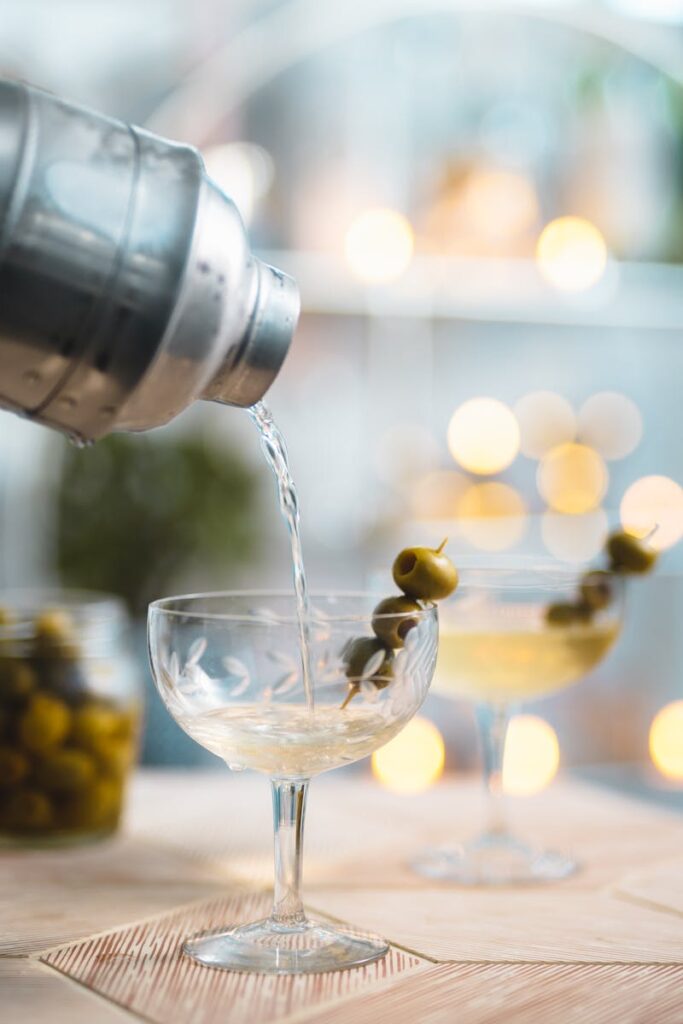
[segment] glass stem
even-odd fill
[[[274,826],[274,897],[271,921],[280,928],[297,928],[307,922],[300,893],[301,883],[304,817],[309,780],[295,782],[271,779]]]
[[[486,833],[493,836],[505,835],[508,830],[504,811],[503,762],[506,736],[509,722],[509,710],[504,704],[479,705],[477,709],[477,718],[483,758],[484,772],[484,779],[488,794],[488,818]]]

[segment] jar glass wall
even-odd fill
[[[118,598],[82,591],[52,591],[0,593],[0,843],[64,843],[101,837],[115,832],[120,820],[126,784],[137,752],[141,712],[139,681],[127,645],[127,617]]]

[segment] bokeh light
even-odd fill
[[[462,474],[454,470],[440,470],[425,474],[418,479],[412,487],[411,500],[412,513],[416,519],[451,519],[456,517],[458,502],[470,485],[468,479]]]
[[[448,445],[453,458],[465,469],[478,475],[489,475],[497,473],[509,466],[518,454],[520,442],[519,426],[512,410],[505,404],[497,399],[486,397],[477,397],[467,401],[458,407],[451,418],[448,428]]]
[[[458,160],[446,168],[422,224],[422,243],[444,255],[459,256],[512,256],[525,254],[538,229],[540,213],[537,194],[532,180],[523,173],[504,168]]]
[[[649,750],[651,759],[656,768],[666,777],[675,780],[683,780],[683,699],[666,705],[657,713],[652,722],[649,733]]]
[[[541,531],[543,542],[550,553],[558,559],[574,563],[583,563],[596,557],[604,547],[608,531],[608,517],[604,509],[598,508],[588,513],[577,515],[567,515],[546,511],[541,518]]]
[[[538,716],[525,714],[513,716],[510,722],[506,738],[503,765],[503,788],[505,792],[514,795],[529,795],[539,792],[550,784],[557,772],[560,760],[560,750],[556,733],[550,724]]]
[[[607,264],[607,247],[602,234],[592,223],[580,217],[566,216],[552,221],[544,228],[537,242],[536,258],[539,271],[550,284],[562,291],[582,291],[593,287],[603,275]]]
[[[353,274],[363,281],[370,283],[385,283],[400,277],[407,269],[412,259],[414,246],[414,234],[408,219],[396,210],[378,207],[365,210],[356,217],[347,230],[344,245],[346,260]]]
[[[377,780],[388,789],[394,792],[404,794],[416,794],[424,791],[434,784],[442,775],[445,761],[445,748],[443,739],[437,727],[425,717],[417,716],[410,721],[396,737],[372,754],[372,771]]]
[[[539,459],[549,451],[561,444],[573,441],[576,435],[576,417],[570,402],[560,395],[550,391],[536,391],[523,396],[513,408],[520,428],[520,450],[526,457]]]
[[[511,547],[521,539],[527,527],[527,508],[521,495],[511,486],[497,481],[490,481],[470,485],[457,503],[458,526],[462,535],[474,546],[480,549],[491,551],[500,551]]]
[[[232,142],[226,144],[209,147],[204,151],[204,160],[208,174],[225,193],[234,201],[245,223],[249,224],[252,219],[256,203],[269,191],[274,175],[274,166],[270,154],[260,146],[244,142]]]
[[[436,438],[428,428],[418,423],[403,422],[390,427],[380,436],[375,453],[375,463],[379,478],[387,483],[401,483],[412,479],[438,464],[440,451]]]
[[[597,507],[606,493],[609,479],[607,468],[601,456],[590,447],[575,443],[567,443],[554,448],[544,456],[539,465],[537,473],[537,483],[540,494],[553,511],[575,515],[587,512]]]
[[[643,428],[641,412],[635,402],[626,396],[615,392],[600,392],[590,397],[582,406],[578,414],[579,437],[581,441],[598,451],[605,459],[623,459],[636,448],[642,437]]]
[[[624,529],[633,534],[642,537],[648,534],[657,526],[657,530],[648,542],[656,550],[664,550],[671,547],[679,541],[683,535],[683,488],[673,480],[665,476],[653,475],[641,478],[632,484],[624,494],[620,507],[620,517]]]
[[[472,172],[464,182],[460,198],[461,212],[465,227],[475,234],[493,240],[513,238],[530,230],[536,224],[539,214],[538,200],[533,184],[523,174],[504,169],[483,168]]]

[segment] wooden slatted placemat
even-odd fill
[[[577,852],[585,864],[581,874],[554,885],[490,890],[435,885],[411,874],[406,863],[421,845],[467,836],[480,822],[481,800],[478,786],[446,782],[413,801],[386,793],[365,777],[319,780],[313,788],[308,824],[305,879],[308,905],[319,913],[384,933],[393,944],[390,956],[380,964],[342,973],[290,979],[217,972],[201,967],[180,954],[180,939],[193,932],[265,914],[269,900],[263,886],[271,880],[271,841],[267,785],[261,780],[216,773],[143,773],[134,788],[125,838],[78,850],[0,853],[0,1018],[11,1024],[114,1024],[127,1019],[172,1024],[487,1024],[683,1024],[683,821],[676,815],[588,787],[561,783],[540,797],[516,803],[513,813],[519,831],[543,843]]]
[[[114,1002],[160,1024],[169,1020],[181,1024],[223,1024],[227,1019],[261,1024],[285,1018],[298,1010],[314,1008],[377,988],[403,975],[429,966],[425,960],[392,948],[384,959],[356,970],[294,977],[269,977],[212,970],[203,967],[181,953],[182,940],[191,934],[258,919],[268,914],[271,905],[267,896],[252,895],[210,901],[178,912],[109,933],[44,954],[43,961]]]

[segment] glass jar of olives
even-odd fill
[[[116,829],[120,818],[126,781],[135,758],[141,713],[141,700],[138,678],[126,644],[127,617],[120,601],[114,597],[84,592],[50,591],[34,593],[0,594],[0,843],[46,844],[74,842],[108,835]]]

